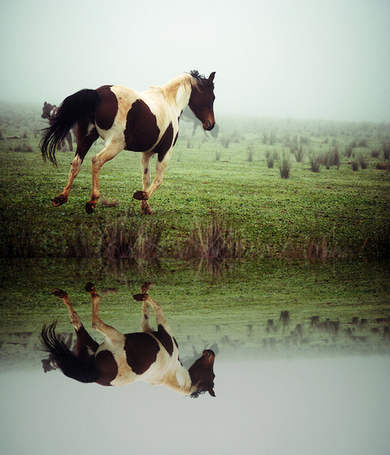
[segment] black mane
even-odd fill
[[[203,75],[200,74],[198,70],[191,70],[189,74],[196,79],[198,86],[202,89],[206,88],[209,84],[209,80]]]

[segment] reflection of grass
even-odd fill
[[[375,169],[384,155],[382,138],[389,134],[387,125],[353,125],[315,122],[275,123],[264,130],[262,124],[239,122],[233,128],[239,132],[224,152],[227,160],[215,161],[214,154],[222,147],[219,140],[192,140],[191,150],[187,149],[189,133],[183,124],[183,139],[178,141],[163,184],[150,201],[154,214],[149,222],[153,227],[152,240],[159,243],[149,250],[152,257],[183,257],[185,249],[194,237],[194,226],[199,226],[202,232],[211,231],[216,217],[229,227],[240,247],[236,249],[240,257],[306,257],[310,258],[357,257],[369,258],[388,255],[389,172]],[[14,112],[9,109],[3,112],[3,138],[0,142],[1,197],[0,257],[56,257],[109,255],[103,247],[105,231],[120,219],[128,216],[127,225],[137,228],[148,218],[140,214],[139,203],[132,199],[133,192],[140,189],[140,166],[138,153],[124,152],[103,167],[101,174],[101,197],[116,202],[98,206],[94,214],[88,217],[84,211],[85,202],[89,199],[91,186],[90,157],[102,148],[101,142],[93,146],[75,182],[68,203],[55,209],[49,202],[66,184],[72,154],[58,153],[58,169],[42,163],[34,131],[39,123],[39,111]],[[349,158],[337,152],[338,164],[318,173],[309,172],[309,150],[316,156],[344,149],[358,133],[364,136],[355,141],[352,153],[364,158],[368,167],[364,172],[352,172]],[[290,179],[281,179],[277,169],[267,167],[266,157],[276,156],[296,145],[304,151],[302,162],[296,162]],[[7,140],[7,136],[21,136],[26,130],[33,153],[12,153],[16,140]],[[261,142],[262,131],[274,132],[272,141]],[[371,157],[372,149],[380,151],[380,158]],[[248,149],[253,150],[253,160],[248,164]],[[23,132],[18,128],[23,114]],[[226,132],[231,129],[227,118],[225,124]],[[119,248],[112,244],[111,252]]]
[[[224,263],[217,274],[215,268],[207,268],[205,262],[189,263],[181,261],[145,262],[122,262],[120,267],[110,262],[70,260],[29,260],[12,264],[8,261],[0,266],[4,279],[0,297],[2,304],[0,312],[0,342],[6,343],[0,352],[0,359],[11,349],[21,348],[8,343],[23,343],[27,346],[38,345],[37,336],[42,325],[57,319],[60,332],[72,332],[66,308],[50,294],[56,286],[68,291],[75,308],[86,326],[90,327],[91,309],[89,297],[84,290],[86,281],[92,280],[102,296],[101,315],[103,320],[123,332],[138,331],[140,326],[141,306],[132,299],[132,295],[139,292],[141,283],[147,279],[154,282],[151,294],[161,305],[179,343],[187,356],[194,347],[199,350],[218,342],[221,353],[226,350],[255,349],[261,355],[277,352],[317,352],[318,348],[326,352],[389,352],[389,339],[384,337],[384,329],[389,326],[384,319],[390,316],[388,278],[385,265],[353,262],[304,263],[300,262],[257,262]]]

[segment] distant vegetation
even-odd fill
[[[155,212],[150,218],[141,214],[137,202],[132,199],[133,191],[141,189],[141,173],[140,158],[137,153],[123,152],[104,167],[101,173],[102,200],[95,213],[89,217],[84,211],[84,204],[89,199],[91,188],[90,157],[103,147],[99,140],[87,156],[67,203],[61,207],[53,208],[50,200],[61,191],[66,183],[72,157],[71,153],[58,153],[58,169],[42,162],[39,148],[39,130],[46,125],[40,117],[41,107],[0,104],[0,157],[1,173],[0,220],[0,257],[11,257],[200,258],[223,260],[229,258],[320,258],[353,257],[376,258],[389,256],[390,170],[390,124],[314,121],[224,118],[217,115],[220,132],[217,140],[199,129],[192,137],[192,125],[182,122],[180,136],[162,186],[150,200]]]

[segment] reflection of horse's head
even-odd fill
[[[141,332],[126,334],[119,333],[114,327],[106,325],[99,317],[100,298],[94,286],[89,282],[86,287],[92,298],[92,327],[105,336],[105,341],[100,345],[88,334],[72,305],[66,292],[58,289],[53,289],[53,294],[64,302],[68,309],[71,322],[76,331],[77,341],[75,353],[55,331],[56,323],[42,329],[41,338],[45,351],[49,352],[50,363],[60,369],[67,376],[81,382],[95,382],[102,385],[112,386],[129,384],[139,379],[154,385],[163,385],[181,394],[196,397],[205,391],[215,398],[213,369],[215,354],[211,349],[205,350],[200,358],[187,370],[180,362],[178,345],[166,320],[161,307],[147,293],[152,284],[144,284],[141,289],[142,293],[134,296],[135,301],[143,301]],[[155,311],[157,330],[153,330],[150,325],[150,306]]]

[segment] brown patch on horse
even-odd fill
[[[144,152],[151,149],[158,139],[160,131],[157,125],[157,119],[145,102],[138,98],[132,105],[131,109],[127,112],[126,127],[124,132],[126,144],[125,150]]]
[[[133,333],[125,335],[125,346],[124,346],[127,362],[134,373],[140,375],[147,371],[152,364],[156,361],[157,355],[160,349],[156,340],[148,334],[144,333]]]
[[[95,358],[95,364],[99,372],[99,377],[96,382],[101,385],[110,386],[112,381],[115,379],[118,373],[118,367],[115,359],[113,354],[110,351],[104,350],[98,353]]]
[[[96,352],[99,346],[99,345],[89,334],[82,324],[81,326],[76,332],[77,337],[76,352],[78,357],[87,360],[91,358]]]
[[[164,327],[161,325],[158,326],[158,330],[157,332],[153,332],[153,334],[160,342],[166,350],[170,356],[172,356],[174,348],[172,338],[166,331]]]
[[[173,128],[172,123],[170,123],[156,147],[154,148],[153,152],[158,154],[158,160],[161,162],[164,158],[169,149],[171,148],[173,140]]]
[[[113,126],[114,122],[118,109],[118,101],[116,96],[111,90],[111,85],[106,85],[101,87],[96,90],[100,97],[100,102],[96,109],[95,116],[95,121],[98,127],[105,130],[109,130]]]

